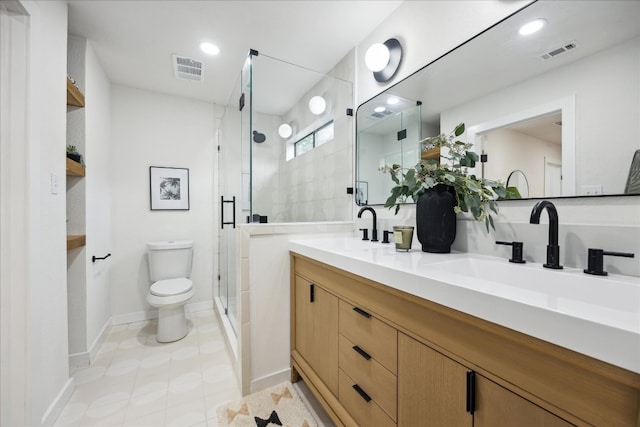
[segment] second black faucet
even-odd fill
[[[370,211],[372,213],[373,219],[373,225],[371,239],[372,242],[376,242],[378,241],[377,234],[377,215],[375,211],[372,207],[366,206],[359,210],[359,211],[356,217],[361,218],[363,213],[366,211]]]
[[[539,224],[541,212],[546,209],[549,217],[549,238],[547,248],[547,260],[543,267],[554,269],[561,269],[564,267],[560,263],[559,247],[558,242],[558,216],[556,208],[550,201],[542,200],[533,207],[530,218],[530,224]]]

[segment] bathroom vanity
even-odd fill
[[[539,283],[540,291],[531,288],[542,279],[552,273],[531,262],[518,271],[505,260],[461,254],[396,253],[391,245],[374,244],[353,239],[316,239],[291,242],[291,348],[292,382],[302,377],[337,425],[384,426],[508,426],[564,426],[573,425],[640,426],[640,285],[637,278],[618,277],[599,282],[582,281],[577,271],[564,271],[558,280],[567,284]],[[604,292],[621,294],[608,299],[595,294],[584,296],[573,293],[572,285],[581,283],[588,294],[593,286],[610,287]],[[490,277],[479,271],[474,282],[470,268],[493,270]],[[521,272],[523,277],[513,276],[513,286],[506,283],[513,272]]]

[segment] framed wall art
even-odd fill
[[[150,202],[151,210],[190,210],[189,197],[189,169],[184,168],[162,167],[150,166]]]

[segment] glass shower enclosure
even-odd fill
[[[317,72],[250,50],[220,121],[218,132],[218,200],[219,204],[218,249],[218,285],[216,293],[217,302],[228,318],[229,323],[236,334],[238,330],[239,267],[238,240],[238,225],[245,223],[279,223],[321,221],[343,221],[352,219],[352,196],[345,190],[353,184],[353,130],[352,125],[353,90],[351,81],[339,77],[352,69],[352,64],[339,63],[327,74]]]

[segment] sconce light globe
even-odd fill
[[[315,96],[310,99],[308,106],[309,104],[309,109],[313,114],[318,115],[323,114],[326,109],[326,103],[325,99],[321,96]]]
[[[278,129],[278,134],[279,132],[280,137],[285,138],[285,139],[291,137],[293,131],[292,127],[289,124],[285,123],[281,125],[280,125]]]
[[[374,72],[378,72],[384,69],[388,65],[390,58],[390,52],[387,46],[382,43],[375,43],[369,47],[365,55],[365,63],[368,69]]]

